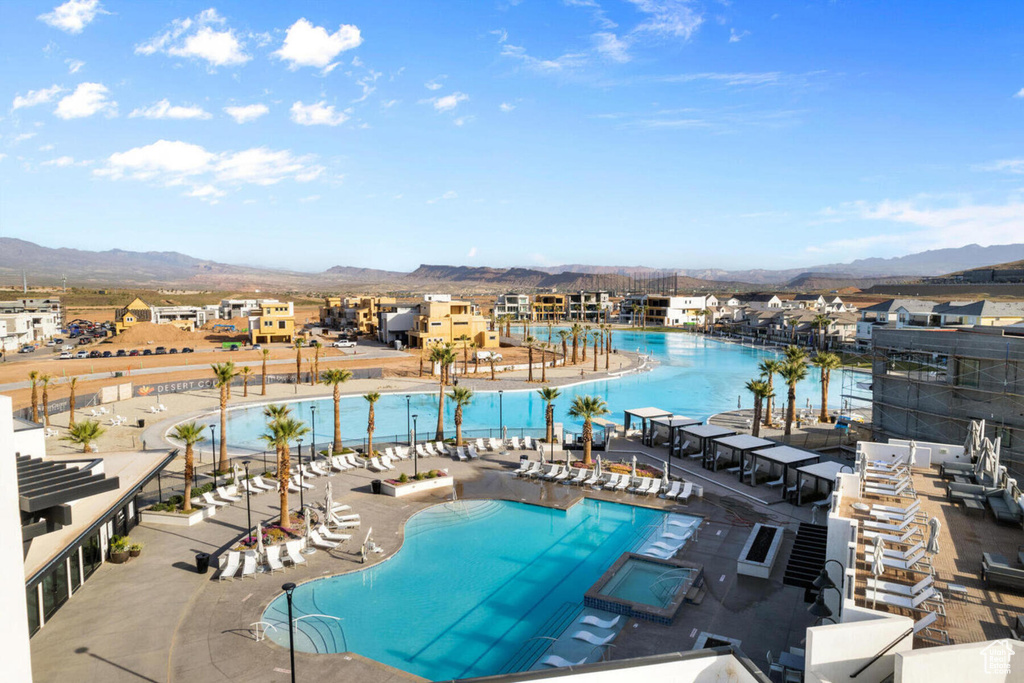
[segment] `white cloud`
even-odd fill
[[[252,58],[245,50],[245,45],[234,30],[230,28],[221,29],[227,22],[212,8],[203,11],[194,18],[174,19],[167,30],[136,46],[134,51],[138,54],[147,55],[162,53],[172,56],[203,60],[211,67],[218,66],[232,66],[244,64]]]
[[[0,153],[0,161],[3,161],[7,156],[5,153]]]
[[[332,61],[342,52],[358,47],[363,41],[359,29],[353,25],[341,25],[335,33],[331,34],[322,26],[315,26],[304,18],[300,18],[288,30],[282,47],[272,54],[278,58],[289,63],[289,69],[294,70],[306,66],[318,68],[324,73],[330,72],[338,64]]]
[[[29,91],[24,96],[18,95],[13,99],[12,110],[16,110],[22,108],[35,106],[49,102],[56,98],[57,95],[64,91],[62,87],[56,84],[48,88]]]
[[[454,200],[458,197],[457,193],[453,190],[449,190],[439,197],[430,199],[425,203],[432,204],[442,201]]]
[[[74,158],[70,156],[63,156],[43,162],[39,165],[44,166],[67,167],[75,164]]]
[[[507,42],[508,36],[508,32],[504,29],[493,29],[489,33],[498,37],[498,42],[503,43]]]
[[[53,143],[49,143],[43,145],[39,147],[39,151],[51,151],[55,149],[55,145]]]
[[[470,116],[464,116],[462,117],[458,117],[453,120],[454,125],[461,127],[467,123],[472,121],[476,117]]]
[[[391,100],[381,101],[380,105],[382,109],[389,109],[395,105],[400,101],[396,99]]]
[[[513,111],[516,107],[515,105],[507,102],[503,102],[499,105],[499,109],[503,112],[506,113]]]
[[[224,108],[224,111],[238,123],[241,124],[253,121],[267,114],[269,110],[267,106],[263,104],[259,103],[255,104],[240,106],[229,106]]]
[[[81,33],[87,25],[93,21],[97,14],[108,14],[103,8],[99,0],[67,0],[69,1],[54,8],[51,12],[40,15],[38,19],[51,26],[71,34]]]
[[[680,38],[686,40],[690,39],[703,22],[703,17],[692,9],[692,3],[685,0],[628,0],[642,13],[646,15],[646,19],[635,27],[634,32],[646,32]]]
[[[183,106],[171,105],[169,100],[165,99],[146,108],[137,108],[129,114],[129,118],[143,117],[149,119],[208,119],[212,116],[201,107],[194,105]]]
[[[578,68],[584,66],[587,62],[587,55],[583,53],[566,53],[554,59],[543,59],[534,57],[528,54],[524,47],[505,43],[502,46],[501,55],[518,60],[529,69],[543,73],[555,73]]]
[[[730,32],[729,43],[738,43],[744,38],[750,35],[750,31],[746,30],[738,32],[734,28],[730,28]]]
[[[74,74],[81,70],[84,67],[85,63],[84,61],[73,59],[68,59],[64,61],[68,66],[68,70],[69,74]]]
[[[630,61],[631,57],[628,53],[629,43],[618,38],[614,33],[606,32],[599,32],[592,35],[595,42],[595,50],[602,55],[615,62],[624,63]]]
[[[468,100],[469,96],[460,92],[455,92],[449,95],[423,100],[420,102],[431,103],[436,111],[441,112],[455,110],[460,103]]]
[[[425,83],[424,82],[424,87],[432,91],[440,90],[443,86],[441,82],[448,77],[445,75],[441,75]]]
[[[1023,88],[1016,93],[1015,93],[1014,97],[1017,98],[1024,98],[1024,88]]]
[[[313,155],[296,156],[288,150],[273,150],[263,147],[239,151],[212,152],[199,145],[180,141],[159,140],[151,144],[112,154],[93,174],[115,180],[129,179],[147,182],[168,187],[188,187],[186,195],[206,200],[214,200],[226,194],[225,186],[238,187],[245,185],[270,186],[289,179],[298,182],[308,182],[321,176],[326,169],[316,163]]]
[[[1002,172],[1014,174],[1024,174],[1024,159],[1005,159],[978,166],[977,165],[976,170]]]
[[[336,126],[345,122],[350,117],[343,111],[338,113],[333,105],[329,106],[323,101],[306,105],[297,100],[290,109],[292,122],[302,125],[321,125]]]
[[[745,86],[778,85],[786,81],[784,74],[780,72],[735,72],[731,73],[713,72],[702,72],[698,73],[681,74],[658,77],[654,79],[663,82],[675,82],[679,83],[705,80],[723,83],[732,86]]]
[[[24,141],[33,138],[38,134],[35,132],[28,132],[17,135],[11,140],[11,144],[17,144]]]
[[[322,197],[317,194],[299,198],[299,203],[309,203],[317,201]]]
[[[109,91],[103,84],[86,82],[79,84],[73,93],[61,99],[54,113],[64,120],[88,117],[104,111],[109,117],[117,114],[117,103],[107,98]]]
[[[478,248],[476,246],[472,246],[467,253],[466,257],[469,258],[474,258],[476,257],[478,252]]]

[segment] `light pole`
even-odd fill
[[[316,440],[315,423],[316,406],[311,404],[310,408],[312,428],[311,437],[311,461],[315,458],[316,454],[315,441]]]
[[[498,390],[499,398],[499,434],[501,439],[502,447],[500,453],[504,455],[508,453],[505,443],[505,433],[503,421],[503,390]]]
[[[413,425],[411,436],[411,446],[413,451],[414,465],[414,477],[418,476],[418,450],[416,447],[416,422],[418,415],[412,415]]]
[[[212,446],[213,453],[212,456],[212,470],[214,482],[214,491],[217,487],[217,471],[216,467],[217,461],[216,428],[216,424],[210,424],[209,428],[211,432]]]
[[[290,582],[282,585],[282,589],[286,594],[288,609],[289,641],[291,678],[292,683],[295,683],[295,662],[294,651],[292,610],[293,604],[293,592],[296,588],[296,584]]]
[[[824,602],[823,594],[826,589],[835,589],[839,595],[838,613],[837,616],[841,618],[844,596],[844,592],[832,581],[828,572],[827,567],[830,562],[836,563],[843,571],[843,565],[835,559],[828,559],[824,564],[818,576],[812,583],[814,587],[819,589],[819,595],[818,599]],[[817,605],[817,601],[810,612],[816,616],[831,616],[831,612],[828,614],[820,614],[813,610]],[[845,574],[841,574],[841,586],[845,589]]]
[[[405,397],[407,401],[407,439],[410,439],[409,444],[411,445],[411,428],[410,424],[411,404],[411,395],[406,395]]]
[[[304,483],[302,463],[302,440],[301,436],[298,440],[298,461],[299,459],[298,473],[300,493],[300,510],[304,510]]]
[[[251,504],[250,499],[249,476],[249,467],[250,461],[246,459],[243,463],[245,470],[245,477],[246,479],[245,484],[246,492],[247,514],[247,520],[248,528],[247,534],[251,534],[252,527],[251,520]]]
[[[549,462],[552,463],[554,462],[553,457],[554,459],[554,434],[552,430],[552,436],[550,444],[550,453]],[[552,416],[554,415],[554,407],[556,406],[551,402]],[[569,464],[568,457],[567,459],[567,464]],[[542,455],[540,459],[542,460]]]

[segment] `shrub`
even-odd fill
[[[130,544],[130,538],[127,536],[112,536],[110,543],[110,550],[114,553],[120,553],[128,551]]]
[[[407,483],[409,480],[408,474],[402,473],[398,479],[399,483]]]

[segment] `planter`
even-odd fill
[[[215,516],[217,509],[213,506],[207,507],[195,507],[190,514],[186,514],[173,512],[161,512],[145,509],[141,511],[141,519],[142,523],[182,527],[189,527],[200,522],[205,519]]]
[[[141,552],[141,550],[130,550],[129,553],[130,557],[135,558],[140,556]]]
[[[109,561],[114,564],[120,564],[124,563],[128,560],[129,554],[128,550],[121,552],[111,552]]]
[[[411,479],[406,483],[394,483],[390,481],[383,481],[381,484],[381,493],[393,497],[401,497],[440,488],[451,488],[454,484],[454,478],[451,476],[441,476],[430,479],[416,480]]]
[[[780,550],[783,537],[783,528],[758,523],[754,526],[744,546],[737,562],[737,573],[762,578],[769,578],[775,561]]]

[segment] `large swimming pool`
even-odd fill
[[[670,519],[697,524],[700,518],[584,498],[567,511],[503,501],[462,501],[432,507],[413,516],[406,525],[404,546],[391,560],[358,572],[316,580],[300,585],[294,592],[294,618],[298,617],[296,647],[307,652],[354,652],[431,680],[446,680],[528,669],[549,642],[536,636],[554,636],[581,611],[584,593],[622,553],[638,549],[650,535],[659,535]],[[263,618],[278,627],[267,635],[287,648],[287,605],[283,595],[269,605]]]
[[[737,407],[738,397],[743,408],[752,408],[752,396],[743,388],[746,381],[757,376],[757,364],[765,358],[777,356],[776,350],[740,346],[689,333],[648,333],[616,330],[612,339],[616,348],[649,354],[657,363],[652,370],[563,388],[563,395],[556,403],[556,420],[565,423],[568,430],[573,431],[573,421],[565,414],[575,394],[598,394],[606,400],[614,420],[621,423],[624,409],[651,406],[702,419]],[[499,414],[508,429],[544,426],[544,404],[535,392],[536,386],[527,389],[524,381],[524,391],[506,391],[501,400],[496,392],[478,391],[469,407],[464,410],[464,430],[499,429]],[[436,424],[437,401],[436,392],[412,394],[408,411],[405,394],[385,394],[375,406],[375,439],[406,441],[408,414],[418,414],[419,437],[433,436]],[[266,429],[261,407],[235,409],[229,413],[228,442],[236,448],[264,450],[259,437]],[[316,405],[316,440],[321,444],[333,438],[333,407],[331,399],[294,402],[296,416],[310,424],[310,406]],[[366,436],[367,403],[359,396],[342,398],[342,439],[362,439]],[[819,370],[812,366],[807,379],[798,386],[798,405],[803,406],[809,398],[816,405],[820,400]],[[839,397],[843,373],[833,372],[831,394],[834,402]],[[453,407],[446,401],[446,427],[454,436]],[[776,376],[777,400],[785,401],[785,388]],[[540,338],[546,340],[546,330],[540,330]],[[207,422],[218,419],[212,415]]]

